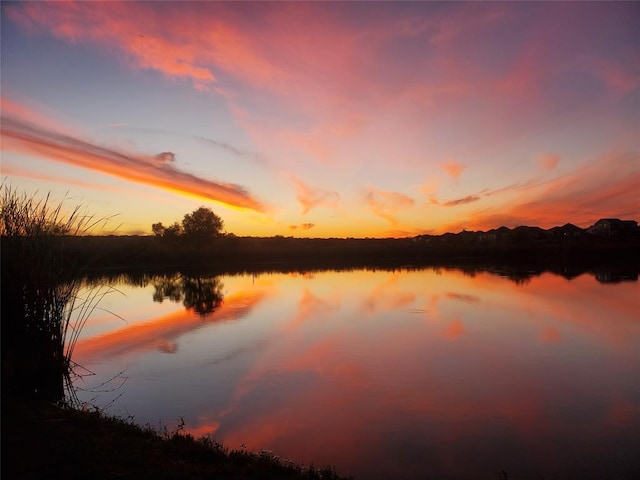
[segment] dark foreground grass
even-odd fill
[[[207,437],[196,439],[179,431],[168,433],[137,426],[126,420],[110,417],[97,412],[86,412],[60,407],[50,403],[18,400],[4,397],[2,401],[2,479],[46,479],[51,478],[74,479],[306,479],[340,479],[333,468],[307,468],[281,461],[269,452],[253,453],[242,451],[231,451]]]

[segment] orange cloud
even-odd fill
[[[302,214],[306,214],[312,209],[321,206],[327,206],[333,208],[337,208],[340,197],[338,193],[334,191],[317,188],[309,186],[301,180],[292,175],[291,178],[296,187],[297,193],[297,199],[302,207]]]
[[[450,176],[454,179],[458,179],[463,171],[466,167],[455,160],[451,158],[442,164],[441,165],[442,169]]]
[[[640,218],[640,204],[637,198],[637,193],[640,189],[640,154],[636,152],[627,152],[620,154],[603,157],[593,163],[562,176],[543,182],[528,182],[485,193],[482,195],[494,197],[510,193],[521,192],[523,199],[510,204],[500,203],[496,206],[472,213],[470,217],[453,224],[443,226],[443,231],[455,231],[463,227],[469,229],[484,230],[503,225],[511,227],[518,225],[532,225],[548,228],[564,224],[568,221],[584,228],[603,217]]]
[[[444,202],[441,205],[445,207],[457,206],[475,202],[481,199],[480,198],[480,197],[476,195],[471,195],[464,197]]]
[[[415,203],[414,199],[404,194],[390,191],[385,191],[370,187],[365,195],[366,202],[371,211],[378,216],[388,221],[393,225],[397,225],[399,222],[395,215],[401,210],[412,207]]]
[[[122,178],[126,180],[158,187],[215,201],[231,206],[262,212],[265,208],[241,186],[233,184],[216,182],[198,177],[173,167],[174,153],[164,152],[155,156],[126,152],[101,146],[72,135],[64,134],[12,116],[5,116],[3,112],[1,136],[3,140],[2,149],[35,156],[97,171]]]
[[[555,154],[545,154],[547,155],[542,155],[538,157],[538,164],[545,170],[554,170],[557,166],[560,161],[560,157]]]
[[[304,224],[296,225],[290,225],[289,228],[291,230],[296,230],[299,228],[302,230],[309,230],[315,227],[315,224],[313,223],[302,223]]]

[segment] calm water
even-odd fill
[[[75,360],[96,374],[77,382],[80,400],[107,406],[111,414],[133,417],[137,423],[174,427],[182,416],[187,430],[197,435],[209,434],[233,448],[266,449],[295,462],[336,465],[338,472],[362,478],[497,478],[502,469],[512,478],[633,478],[640,470],[640,302],[640,284],[636,281],[603,284],[590,274],[570,279],[546,273],[521,283],[488,272],[469,276],[456,269],[423,269],[224,276],[212,278],[153,277],[144,287],[121,284],[99,304],[111,313],[96,310],[76,347]]]

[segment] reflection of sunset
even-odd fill
[[[558,329],[552,326],[547,326],[543,328],[540,337],[541,341],[545,343],[557,343],[562,341],[562,337]]]
[[[215,323],[241,319],[262,300],[264,294],[259,292],[230,295],[218,309],[204,318],[187,310],[181,310],[148,322],[127,327],[92,338],[79,340],[74,351],[74,359],[106,357],[118,355],[133,351],[141,351],[153,349],[158,349],[167,353],[173,353],[177,349],[176,344],[172,340],[187,332]]]
[[[444,333],[446,338],[450,340],[454,340],[461,336],[465,331],[462,321],[459,319],[453,319],[446,328]]]
[[[226,296],[225,305],[204,323],[231,318],[225,311],[235,305],[254,309],[242,322],[230,323],[201,341],[203,348],[181,349],[175,337],[199,324],[182,312],[152,321],[151,333],[137,335],[134,328],[121,329],[101,347],[99,336],[82,351],[85,356],[157,348],[176,353],[161,360],[175,366],[164,390],[157,386],[158,366],[145,369],[151,380],[140,383],[141,404],[157,402],[149,387],[181,399],[179,416],[186,410],[185,430],[194,435],[211,434],[230,448],[266,449],[295,461],[333,464],[346,473],[356,473],[363,478],[387,478],[400,471],[408,477],[442,476],[469,478],[498,464],[515,473],[532,459],[553,471],[568,471],[565,454],[597,459],[603,442],[619,450],[636,438],[632,426],[640,417],[639,400],[632,387],[640,362],[635,346],[640,340],[640,324],[636,319],[637,283],[601,285],[589,274],[569,280],[549,274],[538,275],[525,284],[481,271],[472,276],[459,271],[426,269],[412,271],[318,272],[310,276],[282,274],[224,279],[225,286],[240,292],[262,291],[268,286],[270,295],[242,293]],[[558,453],[556,444],[577,445]],[[504,458],[507,443],[509,458]]]

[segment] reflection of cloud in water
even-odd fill
[[[461,319],[455,319],[449,323],[444,332],[445,337],[450,340],[455,340],[465,333],[465,329]]]
[[[363,312],[370,316],[391,310],[395,310],[411,304],[416,300],[416,293],[406,290],[397,284],[402,275],[394,273],[383,282],[374,288],[362,301],[362,307]]]
[[[177,343],[173,342],[170,342],[162,341],[158,347],[158,349],[164,353],[172,354],[176,353],[178,348]]]
[[[270,342],[266,339],[262,339],[252,344],[241,347],[235,349],[223,356],[214,359],[203,364],[202,366],[211,366],[220,364],[231,360],[246,353],[254,352],[267,346]]]
[[[578,464],[589,467],[608,454],[629,462],[626,450],[639,437],[632,429],[640,414],[633,383],[638,354],[637,287],[627,284],[606,288],[587,275],[570,281],[558,276],[540,275],[524,287],[483,272],[472,278],[445,270],[440,276],[424,271],[402,274],[410,277],[399,282],[387,272],[366,282],[351,274],[317,275],[313,282],[299,282],[282,297],[298,308],[291,312],[266,301],[255,310],[255,317],[278,320],[270,323],[271,333],[260,330],[261,339],[250,336],[208,355],[189,371],[204,372],[216,392],[203,403],[201,384],[195,390],[186,431],[196,435],[214,434],[233,449],[244,443],[250,450],[269,449],[298,461],[334,463],[340,470],[367,478],[393,478],[392,472],[411,477],[477,478],[477,471],[493,472],[496,464],[513,474],[531,467],[531,457],[567,478],[585,478],[569,470]],[[412,321],[349,322],[362,312],[374,292],[372,310],[384,320],[408,316]],[[250,307],[247,297],[229,297],[223,307],[229,311]],[[303,328],[297,330],[280,322],[285,312]],[[228,325],[228,333],[247,331],[248,322]],[[283,276],[269,277],[269,287],[277,287]],[[396,299],[415,297],[410,305]],[[560,452],[553,446],[559,444],[568,445]]]
[[[338,311],[340,307],[340,302],[339,298],[324,299],[315,295],[305,288],[298,303],[298,310],[296,315],[286,328],[289,330],[295,330],[301,326],[310,318],[321,313],[326,315]]]
[[[462,301],[468,303],[480,303],[481,300],[480,297],[468,294],[464,294],[452,292],[447,292],[446,295],[450,299]]]
[[[247,294],[243,293],[228,296],[221,307],[204,318],[193,312],[182,310],[142,324],[132,325],[112,332],[88,339],[79,340],[74,349],[74,360],[80,363],[87,358],[101,358],[122,355],[129,352],[159,349],[166,352],[172,340],[188,332],[216,323],[237,320],[243,318],[264,298],[265,292],[252,292]],[[174,349],[172,353],[177,350],[177,344]]]
[[[558,343],[562,341],[562,337],[558,329],[555,327],[549,325],[544,327],[540,335],[541,342],[546,343]]]

